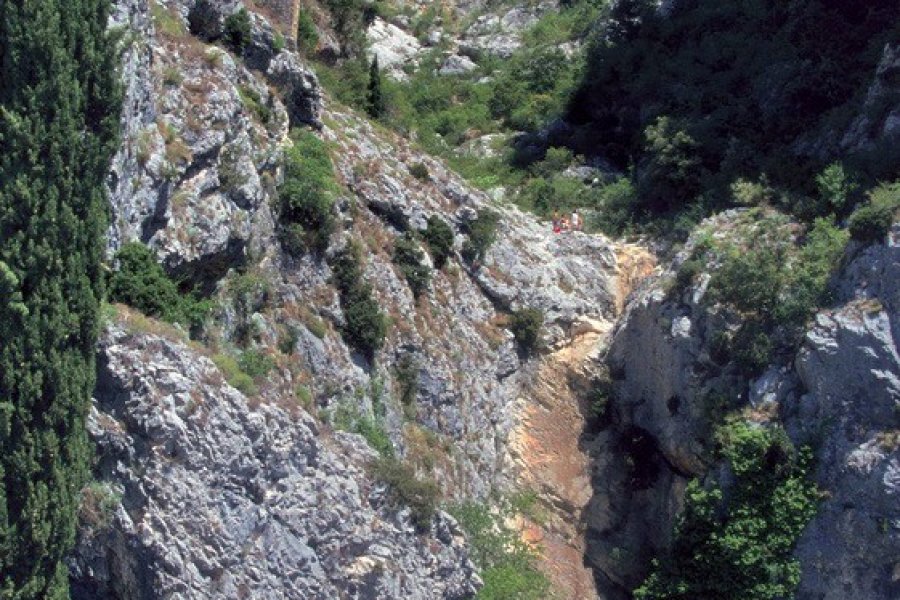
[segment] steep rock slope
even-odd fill
[[[125,316],[121,325],[110,326],[102,342],[98,399],[90,419],[90,431],[100,451],[99,471],[122,501],[111,516],[95,513],[90,526],[82,529],[77,560],[73,569],[73,598],[329,598],[346,597],[397,598],[469,598],[480,584],[455,521],[442,514],[435,519],[429,537],[419,536],[407,516],[391,507],[383,485],[372,484],[365,467],[375,454],[358,435],[326,436],[305,412],[252,402],[227,384],[211,360],[179,339],[141,331]]]
[[[897,225],[884,242],[863,250],[852,244],[835,286],[840,290],[835,308],[818,313],[795,357],[787,357],[765,369],[762,375],[748,382],[727,362],[722,361],[716,333],[735,325],[707,295],[713,265],[707,265],[695,283],[680,291],[673,282],[677,268],[645,282],[620,321],[604,360],[612,381],[610,404],[611,426],[595,439],[594,494],[587,512],[589,560],[595,565],[599,589],[612,598],[623,597],[644,579],[651,559],[667,549],[688,480],[696,476],[727,481],[727,475],[712,461],[713,432],[722,397],[733,398],[728,409],[741,411],[750,420],[781,423],[797,446],[810,445],[815,451],[815,479],[825,494],[817,515],[806,529],[795,552],[803,574],[797,598],[892,598],[897,595],[900,546],[897,479],[900,451],[897,441],[900,371],[897,344],[897,269],[900,262]],[[740,211],[714,217],[700,227],[724,237],[742,217]],[[695,238],[675,262],[676,267],[692,253]]]
[[[78,597],[466,597],[480,585],[451,519],[441,512],[416,535],[409,513],[391,504],[365,467],[375,456],[357,436],[339,433],[340,415],[377,422],[402,460],[440,482],[445,500],[479,500],[533,486],[553,517],[546,525],[529,524],[529,537],[544,538],[548,570],[575,597],[594,598],[590,573],[581,567],[586,480],[571,489],[553,490],[556,464],[541,450],[510,451],[534,415],[550,400],[568,415],[564,428],[544,434],[540,443],[561,444],[556,457],[580,470],[588,464],[577,442],[585,383],[576,375],[609,329],[634,278],[653,262],[635,249],[620,249],[601,236],[553,235],[545,224],[513,208],[499,207],[496,241],[475,265],[458,256],[472,220],[493,204],[450,171],[405,141],[336,106],[323,111],[315,78],[289,49],[280,48],[267,17],[251,11],[251,38],[240,54],[209,42],[240,3],[121,0],[113,24],[124,29],[123,72],[127,85],[122,146],[113,164],[111,251],[134,239],[150,245],[170,272],[211,294],[218,307],[203,337],[207,347],[185,344],[178,334],[126,311],[110,326],[100,350],[103,371],[92,420],[92,434],[100,450],[96,488],[86,493],[86,522],[71,566]],[[340,191],[335,205],[340,228],[325,256],[283,254],[278,241],[276,199],[289,127],[307,123],[320,128],[334,159]],[[385,345],[372,364],[346,345],[339,331],[346,321],[326,258],[353,239],[364,247],[363,275],[391,324]],[[432,215],[448,221],[455,235],[453,258],[444,270],[434,270],[431,290],[417,301],[392,259],[394,241],[405,231],[422,230]],[[244,351],[271,356],[276,368],[249,398],[222,382],[223,374],[204,357]],[[530,357],[520,351],[504,323],[509,311],[537,308],[545,315],[540,342],[547,351]],[[411,358],[417,383],[412,402],[404,405],[398,369]],[[414,166],[425,167],[428,177],[413,176]]]

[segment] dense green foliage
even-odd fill
[[[431,277],[431,269],[424,263],[425,257],[415,237],[410,232],[396,238],[393,255],[393,262],[399,267],[413,294],[417,298],[428,289]]]
[[[383,9],[383,0],[323,0],[323,4],[327,7],[332,18],[332,26],[339,39],[345,55],[355,55],[360,54],[365,42],[364,30]]]
[[[196,328],[201,326],[210,307],[210,302],[199,299],[192,294],[183,294],[179,292],[176,282],[167,275],[151,250],[141,243],[132,242],[124,245],[116,255],[118,269],[110,276],[108,293],[110,301],[123,303],[138,309],[146,315]]]
[[[373,298],[371,285],[365,282],[363,276],[361,250],[357,244],[351,243],[333,257],[330,263],[333,274],[333,281],[339,292],[345,323],[341,330],[344,340],[371,361],[376,353],[382,346],[387,332],[387,321],[380,309],[378,302]]]
[[[900,215],[900,181],[889,184],[883,184],[871,191],[867,202],[858,208],[851,216],[849,222],[849,233],[856,240],[869,243],[882,241],[893,223]]]
[[[814,484],[807,479],[809,453],[795,451],[783,430],[737,421],[723,427],[717,436],[721,458],[727,461],[733,476],[727,489],[693,480],[685,492],[685,505],[676,527],[674,543],[669,553],[654,564],[653,572],[635,594],[636,600],[687,600],[733,598],[745,600],[774,600],[791,597],[800,579],[800,564],[791,554],[803,530],[816,512],[819,495]]]
[[[513,312],[510,317],[509,327],[513,334],[516,341],[524,352],[529,353],[535,350],[538,346],[540,338],[540,332],[544,322],[544,316],[541,310],[533,308],[525,308]]]
[[[333,208],[333,198],[336,188],[332,163],[325,144],[311,132],[304,130],[294,130],[291,136],[294,143],[285,151],[285,171],[284,180],[278,191],[279,211],[279,236],[285,251],[296,256],[302,254],[305,248],[317,252],[325,251],[336,225]]]
[[[271,356],[260,350],[254,349],[249,349],[238,353],[217,353],[213,355],[212,359],[230,385],[237,389],[247,396],[256,396],[259,391],[258,387],[275,367],[275,361]]]
[[[410,507],[412,520],[419,529],[427,529],[432,517],[435,513],[440,495],[440,489],[433,480],[419,478],[412,467],[394,458],[384,456],[374,463],[373,471],[376,477],[381,481],[387,484],[393,501]]]
[[[525,175],[518,167],[518,163],[541,157],[523,158],[502,140],[497,143],[503,146],[499,156],[489,159],[477,158],[456,151],[459,146],[478,135],[513,132],[518,128],[533,132],[562,112],[570,92],[578,82],[583,61],[576,57],[567,58],[557,46],[584,37],[606,2],[598,0],[579,0],[568,3],[560,12],[550,11],[526,35],[526,43],[508,59],[501,60],[487,56],[477,58],[479,69],[459,75],[442,75],[438,73],[446,56],[445,47],[438,47],[423,56],[420,65],[404,83],[384,78],[381,85],[387,109],[380,117],[381,121],[414,138],[429,152],[442,156],[457,170],[475,184],[484,187],[502,184],[517,185]],[[338,100],[360,110],[366,110],[370,65],[361,57],[348,60],[335,69],[321,65],[318,71],[322,83]],[[435,6],[414,17],[414,29],[425,35],[441,10]]]
[[[746,223],[740,225],[735,238],[739,242],[699,242],[693,259],[685,263],[678,277],[684,286],[698,271],[698,265],[719,263],[709,284],[708,299],[724,304],[741,315],[742,326],[728,339],[731,357],[749,377],[772,362],[772,353],[776,344],[790,350],[798,343],[807,322],[815,310],[830,303],[830,279],[840,262],[848,237],[847,233],[838,229],[830,219],[818,218],[808,229],[805,238],[794,240],[785,217],[754,210],[748,213]]]
[[[442,219],[436,215],[432,215],[428,220],[426,229],[423,233],[423,237],[426,242],[436,268],[441,269],[452,255],[454,240],[454,234],[452,228]]]
[[[86,482],[91,452],[84,426],[96,375],[94,361],[102,286],[101,267],[107,203],[104,187],[119,125],[115,43],[106,32],[110,3],[105,0],[0,1],[0,306],[0,465],[0,597],[13,600],[61,600],[68,597],[68,573],[64,559],[74,541],[79,492]]]
[[[230,15],[225,19],[223,33],[223,39],[226,45],[230,47],[234,52],[240,55],[251,41],[251,23],[249,13],[245,8],[241,8],[240,10]]]
[[[842,107],[859,99],[871,78],[886,41],[900,34],[899,9],[893,0],[861,2],[747,0],[740,2],[697,0],[680,1],[671,15],[660,16],[651,0],[632,0],[616,3],[606,30],[593,41],[584,80],[569,104],[569,119],[584,126],[573,144],[579,151],[604,155],[622,167],[637,163],[641,203],[634,212],[665,213],[699,201],[708,208],[730,203],[729,185],[738,178],[754,181],[766,174],[771,182],[793,193],[779,198],[787,208],[808,217],[826,214],[821,208],[808,212],[804,199],[817,194],[814,175],[826,166],[817,159],[798,159],[792,144],[798,137],[823,127],[846,128],[851,114]],[[873,177],[896,169],[896,151],[853,157],[854,168]],[[830,189],[832,203],[852,191],[839,185]],[[822,182],[831,187],[839,173],[831,171]]]
[[[450,508],[451,512],[465,532],[472,551],[472,558],[479,570],[485,585],[475,597],[479,600],[541,600],[548,597],[551,582],[535,566],[535,553],[521,538],[518,532],[507,524],[515,513],[509,502],[502,502],[496,511],[483,504],[469,503]]]
[[[462,254],[465,259],[471,262],[480,262],[484,260],[485,254],[496,239],[497,231],[500,215],[495,211],[488,209],[482,209],[472,221],[467,224],[468,238],[462,247]]]

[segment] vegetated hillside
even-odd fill
[[[72,294],[84,326],[101,323],[96,390],[85,428],[96,448],[91,481],[81,489],[77,544],[67,562],[73,598],[248,598],[717,599],[892,600],[898,596],[897,560],[900,543],[900,383],[898,267],[900,191],[888,142],[897,136],[897,47],[889,41],[897,17],[887,4],[841,6],[813,3],[480,2],[117,0],[109,29],[118,41],[124,97],[118,146],[110,168],[105,307],[96,310],[97,274],[90,295]],[[35,579],[19,597],[43,597],[42,586],[64,587],[61,557],[72,521],[62,513],[18,511],[5,516],[34,518],[34,539],[59,530],[39,574],[18,545],[0,544],[3,572]],[[46,314],[38,292],[79,273],[80,252],[55,255],[45,287],[24,286],[19,263],[31,255],[13,244],[0,260],[16,262],[0,280],[9,297],[0,315],[14,324]],[[585,232],[554,233],[545,215],[586,208],[589,229],[656,232],[671,255],[661,267],[645,248]],[[33,423],[54,457],[54,419],[88,408],[59,394],[66,410],[41,413],[14,394],[13,431],[28,443]],[[91,228],[92,272],[100,272],[98,210],[72,216],[61,201],[62,216],[38,236],[75,222]],[[86,390],[93,338],[64,336],[61,324],[45,331],[53,344],[77,343],[78,382]],[[818,59],[812,22],[833,23],[841,16],[856,24]],[[1,207],[18,235],[22,185],[2,184]],[[30,146],[15,146],[0,165],[29,168],[43,174]],[[43,486],[26,486],[15,460],[2,488],[44,499]],[[2,373],[48,373],[32,358]],[[71,509],[78,481],[57,491]],[[574,110],[575,126],[560,118],[568,101]],[[66,433],[82,441],[81,416]],[[84,179],[99,201],[98,176]],[[99,169],[100,151],[83,164]]]
[[[644,0],[623,0],[614,4],[610,18],[590,47],[583,82],[569,102],[568,119],[580,128],[572,143],[579,151],[603,156],[623,169],[633,164],[639,191],[633,211],[654,214],[678,211],[700,203],[707,211],[735,203],[730,187],[737,179],[760,182],[775,188],[774,203],[805,218],[829,211],[816,196],[815,177],[832,161],[840,161],[851,177],[868,187],[880,179],[896,177],[899,168],[897,116],[896,43],[900,35],[900,6],[889,0],[869,2],[799,2],[679,0],[662,5]],[[872,82],[878,68],[884,80]]]

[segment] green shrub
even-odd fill
[[[675,291],[680,293],[692,286],[696,278],[703,270],[705,266],[704,262],[694,257],[692,257],[682,263],[676,274],[675,283]]]
[[[361,252],[357,244],[352,243],[333,257],[330,263],[333,274],[333,281],[338,289],[345,322],[341,332],[343,337],[350,345],[369,359],[373,359],[376,352],[382,347],[387,331],[387,321],[373,297],[371,286],[363,281],[363,275],[361,265]]]
[[[374,450],[382,457],[386,459],[393,459],[395,454],[393,445],[382,421],[382,417],[377,414],[373,415],[365,415],[361,413],[358,407],[349,400],[342,400],[330,417],[331,424],[337,429],[361,435]],[[373,406],[378,404],[377,398],[373,398]]]
[[[452,507],[450,511],[466,534],[471,550],[471,556],[479,570],[485,585],[475,597],[479,600],[541,600],[550,596],[550,582],[544,574],[536,568],[536,555],[533,549],[521,539],[519,531],[509,525],[515,514],[509,502],[503,502],[494,510],[484,504],[468,503]]]
[[[243,8],[237,12],[230,15],[225,19],[223,34],[223,38],[226,45],[230,47],[235,53],[242,54],[245,48],[251,42],[251,23],[250,16],[247,10]]]
[[[722,264],[712,277],[709,288],[710,292],[715,299],[728,304],[743,312],[758,312],[771,313],[775,308],[785,281],[785,274],[783,269],[785,258],[781,250],[764,245],[760,245],[749,248],[730,247],[722,260]]]
[[[272,117],[272,109],[262,101],[261,97],[253,88],[246,85],[240,84],[238,87],[238,93],[244,106],[264,125],[270,124]]]
[[[845,204],[850,196],[857,187],[848,177],[841,163],[833,163],[827,167],[817,176],[815,180],[818,192],[821,199],[832,211],[839,211]]]
[[[432,256],[434,264],[437,269],[441,269],[446,263],[449,257],[452,256],[454,240],[454,233],[451,227],[442,219],[436,215],[432,215],[428,220],[426,229],[423,233],[423,237]]]
[[[416,411],[416,400],[419,388],[419,379],[420,365],[413,354],[407,353],[400,358],[395,366],[395,374],[397,383],[399,388],[401,404],[404,406],[404,413],[407,418],[414,419]]]
[[[738,598],[749,600],[773,600],[792,597],[800,578],[800,564],[791,554],[803,530],[816,513],[819,495],[815,485],[807,479],[809,452],[795,452],[783,430],[738,421],[723,427],[717,435],[721,458],[728,462],[733,478],[727,489],[695,480],[687,486],[684,508],[676,526],[672,550],[662,558],[654,561],[652,573],[634,593],[636,600],[694,600],[700,598]]]
[[[513,334],[516,341],[525,352],[529,353],[535,350],[538,346],[540,338],[540,332],[544,322],[544,316],[542,310],[531,308],[526,308],[514,312],[511,314],[509,327]]]
[[[840,262],[850,235],[835,226],[833,218],[818,218],[812,223],[797,257],[791,266],[782,299],[774,313],[775,318],[779,323],[801,325],[805,324],[819,307],[828,305],[832,300],[830,284],[832,276]]]
[[[430,173],[428,167],[424,163],[418,162],[412,164],[408,167],[410,174],[418,180],[427,182],[431,180]]]
[[[295,130],[292,134],[293,145],[285,151],[285,172],[284,181],[278,189],[280,234],[282,245],[289,254],[298,255],[307,249],[320,253],[326,249],[336,225],[333,209],[333,196],[336,190],[333,166],[325,144],[309,131]]]
[[[731,340],[729,348],[729,356],[747,378],[758,376],[771,361],[773,349],[773,344],[763,324],[755,320],[751,320],[742,324]]]
[[[818,218],[809,227],[802,244],[798,245],[785,236],[784,225],[771,218],[758,223],[756,233],[750,233],[741,246],[718,243],[713,250],[721,264],[712,276],[709,287],[709,298],[724,303],[741,313],[744,323],[728,345],[728,354],[747,376],[755,375],[770,362],[774,350],[773,333],[778,327],[781,347],[797,343],[807,322],[819,308],[831,302],[830,283],[832,275],[840,262],[849,235],[834,226],[833,219]]]
[[[411,516],[414,523],[420,530],[427,529],[436,510],[440,494],[439,488],[435,482],[418,478],[411,467],[393,458],[382,457],[373,464],[373,472],[376,478],[388,485],[391,496],[394,502],[408,506],[411,511]]]
[[[425,257],[416,240],[409,232],[396,239],[393,256],[393,261],[400,269],[410,287],[414,297],[418,297],[429,288],[431,275],[430,268],[423,263]]]
[[[181,317],[180,305],[181,299],[175,282],[170,279],[156,259],[155,255],[151,249],[139,242],[131,242],[122,246],[116,256],[118,267],[109,280],[109,296],[111,301],[123,303],[136,308],[148,316],[158,317],[171,322],[178,321]]]
[[[758,182],[751,181],[741,178],[732,183],[730,187],[732,198],[735,204],[751,207],[769,204],[774,200],[774,191],[767,184],[764,178]]]
[[[255,380],[260,379],[268,375],[275,366],[273,358],[267,354],[258,350],[252,349],[242,352],[238,358],[238,365],[242,371]]]
[[[375,354],[383,345],[387,330],[386,320],[377,301],[372,298],[372,290],[370,285],[359,285],[349,293],[342,296],[342,306],[346,323],[342,332],[348,343],[370,359],[374,358]]]
[[[574,160],[574,156],[571,150],[567,148],[561,148],[553,147],[548,149],[543,160],[537,163],[531,167],[532,172],[539,177],[548,177],[563,171],[569,167]]]
[[[279,352],[285,355],[290,355],[294,353],[297,344],[299,340],[299,332],[297,328],[291,325],[283,327],[278,338],[277,345]]]
[[[621,177],[610,183],[587,189],[583,205],[590,209],[586,221],[589,228],[600,231],[612,236],[619,236],[628,232],[632,229],[637,218],[641,216],[637,209],[636,194],[635,190],[630,179],[626,177]]]
[[[284,49],[286,45],[286,41],[284,35],[280,31],[276,31],[274,36],[273,43],[273,50],[276,54],[280,53]]]
[[[294,392],[298,403],[308,412],[312,410],[314,399],[312,391],[309,386],[301,384],[296,387]]]
[[[645,207],[656,213],[664,213],[695,197],[701,191],[701,184],[705,175],[700,156],[700,145],[686,129],[686,125],[663,115],[644,131],[646,159],[638,179],[640,196]]]
[[[497,231],[500,215],[495,211],[488,209],[482,209],[478,214],[476,218],[468,224],[468,230],[469,238],[465,243],[462,251],[463,257],[470,262],[474,263],[483,261],[487,251],[496,239]]]
[[[122,494],[108,482],[92,481],[81,490],[79,513],[80,522],[93,528],[103,529],[110,524],[122,500]]]
[[[851,216],[849,222],[849,232],[853,239],[866,243],[876,243],[883,240],[893,223],[900,215],[900,181],[888,184],[882,184],[870,192],[867,203],[857,208]]]
[[[181,294],[176,284],[165,272],[150,248],[138,242],[131,242],[122,246],[116,256],[118,268],[109,279],[108,293],[110,301],[124,303],[137,309],[149,316],[158,318],[173,323],[180,323],[194,329],[201,327],[212,306],[212,301],[200,299],[191,294]]]
[[[298,16],[297,43],[300,50],[305,53],[309,53],[315,50],[318,44],[319,38],[316,26],[309,12],[305,9],[301,9]]]
[[[212,359],[230,385],[247,396],[254,396],[258,393],[258,389],[252,377],[242,370],[238,361],[233,356],[226,354],[214,354]]]

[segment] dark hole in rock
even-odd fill
[[[681,404],[681,399],[676,395],[674,395],[667,400],[667,407],[671,417],[677,414]]]
[[[655,482],[660,472],[661,466],[661,458],[656,439],[647,431],[638,427],[631,427],[623,433],[619,443],[620,449],[625,458],[627,467],[630,486],[633,490],[644,490],[650,488]]]

